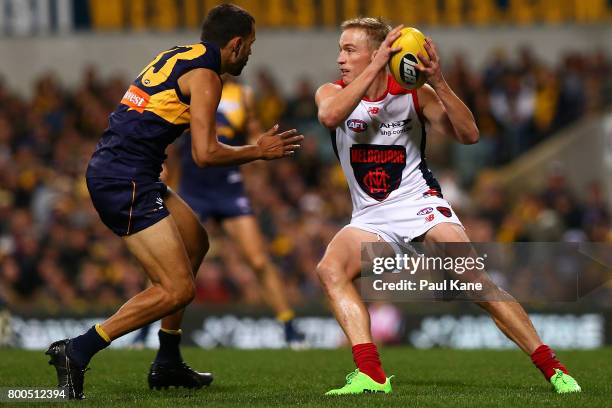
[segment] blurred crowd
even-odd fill
[[[94,67],[88,67],[76,88],[64,89],[51,72],[34,83],[33,96],[27,100],[14,94],[0,79],[0,302],[20,310],[41,309],[51,312],[65,309],[85,311],[113,308],[148,285],[144,274],[125,249],[123,243],[102,224],[90,202],[84,179],[85,167],[109,116],[127,87],[126,77],[101,78]],[[427,153],[447,199],[453,204],[473,241],[591,241],[612,242],[609,214],[601,186],[593,182],[581,195],[570,192],[561,166],[552,166],[546,187],[510,197],[496,182],[487,169],[505,164],[565,127],[586,116],[600,113],[610,105],[612,96],[612,70],[609,59],[601,52],[568,54],[554,67],[540,63],[527,47],[511,58],[500,50],[482,70],[472,70],[460,55],[448,60],[444,68],[448,83],[473,111],[482,136],[478,145],[462,146],[449,140],[430,141]],[[331,237],[350,220],[351,202],[344,177],[333,152],[327,131],[317,123],[313,79],[302,78],[290,96],[283,95],[269,71],[261,69],[253,86],[256,92],[258,113],[264,128],[280,121],[283,127],[296,127],[306,135],[302,151],[293,159],[248,164],[243,172],[252,203],[273,257],[280,269],[290,298],[298,305],[322,299],[314,269]],[[240,259],[237,246],[224,236],[217,224],[208,223],[211,249],[197,278],[197,302],[221,304],[232,302],[262,304],[256,278]]]

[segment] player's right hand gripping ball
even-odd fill
[[[411,27],[401,29],[401,36],[393,43],[392,47],[401,47],[401,50],[393,55],[389,61],[389,69],[396,81],[402,86],[408,89],[415,89],[421,87],[427,79],[424,74],[417,70],[416,67],[419,63],[417,55],[420,52],[424,57],[428,55],[424,47],[425,41],[425,36],[418,30]]]

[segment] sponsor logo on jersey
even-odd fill
[[[382,123],[380,125],[380,134],[384,136],[390,136],[397,135],[409,132],[412,129],[411,118],[404,120]]]
[[[144,111],[149,102],[150,97],[147,93],[135,86],[131,85],[126,92],[121,100],[121,104],[127,105],[131,109],[135,110],[140,113]]]
[[[406,164],[406,151],[405,146],[393,145],[380,145],[356,144],[350,147],[350,158],[355,177],[361,189],[367,194],[378,201],[382,201],[386,199],[392,191],[398,188],[402,179],[402,173]]]
[[[384,123],[381,123],[380,127],[381,129],[386,128],[392,128],[403,127],[410,123],[412,119],[410,117],[409,119]]]
[[[450,218],[452,215],[452,211],[447,207],[442,207],[440,206],[435,208],[443,215],[448,218]]]
[[[369,114],[375,115],[379,113],[380,109],[379,107],[369,107],[367,110]]]
[[[429,214],[426,218],[425,216],[425,223],[427,223],[433,221],[435,217],[435,214],[431,213],[433,214]]]
[[[347,122],[347,127],[355,132],[359,133],[364,131],[367,129],[368,125],[365,121],[358,119],[349,119]]]
[[[417,214],[419,216],[430,214],[432,211],[433,213],[433,208],[431,207],[427,207],[418,211]]]

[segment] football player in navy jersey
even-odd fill
[[[159,180],[167,146],[189,127],[192,135],[191,152],[197,166],[237,165],[260,159],[271,160],[293,155],[303,137],[294,129],[280,133],[277,125],[261,135],[254,144],[235,146],[223,144],[217,140],[215,117],[222,90],[221,73],[239,75],[247,63],[255,37],[254,19],[246,10],[230,4],[224,4],[211,9],[203,23],[200,42],[163,51],[140,72],[109,119],[109,125],[102,136],[89,163],[86,179],[92,201],[103,223],[123,239],[129,250],[143,266],[152,285],[126,302],[114,315],[79,336],[54,342],[46,352],[57,372],[59,386],[72,399],[83,399],[84,374],[92,356],[123,335],[161,318],[160,347],[149,374],[149,386],[156,388],[175,386],[199,388],[212,382],[211,374],[195,372],[183,362],[179,348],[183,311],[195,295],[194,277],[208,248],[207,233],[190,207]]]

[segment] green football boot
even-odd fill
[[[395,376],[388,377],[385,382],[386,383],[381,384],[373,380],[372,378],[356,369],[356,370],[350,373],[346,377],[346,384],[341,388],[328,391],[325,395],[344,395],[353,394],[376,393],[382,393],[387,394],[392,392],[391,379]]]
[[[581,387],[574,378],[559,369],[555,369],[556,374],[550,378],[550,383],[552,384],[555,391],[560,394],[567,393],[574,393],[581,392]]]

